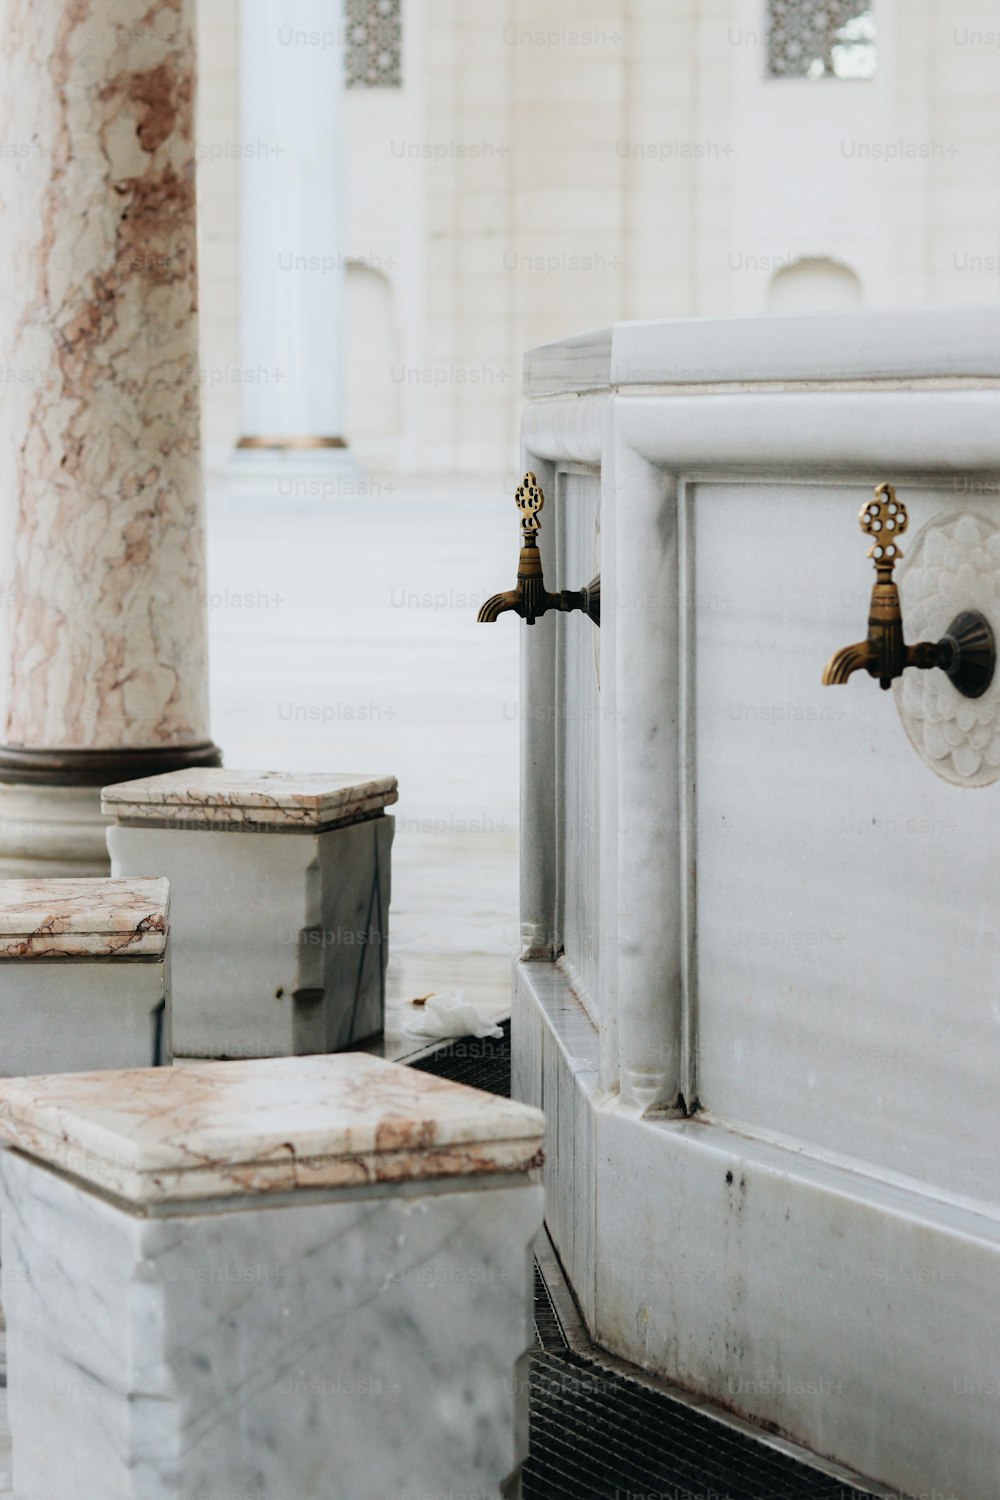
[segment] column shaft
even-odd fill
[[[240,115],[243,150],[240,181],[240,304],[242,363],[249,376],[242,385],[242,448],[312,449],[342,448],[342,282],[340,178],[341,95],[343,90],[342,7],[325,0],[242,0],[240,11]]]
[[[57,825],[74,829],[64,857],[73,870],[104,859],[95,788],[103,782],[196,764],[219,763],[208,733],[206,588],[201,481],[193,103],[195,76],[192,0],[95,0],[90,6],[5,0],[0,38],[0,140],[0,223],[7,267],[0,288],[0,341],[11,377],[0,386],[0,575],[4,589],[0,652],[0,870],[8,853],[25,873],[50,795]],[[57,840],[38,855],[48,871],[61,857]]]

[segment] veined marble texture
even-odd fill
[[[525,1170],[539,1163],[544,1120],[540,1111],[361,1053],[196,1064],[178,1069],[141,1069],[7,1080],[0,1085],[0,1135],[23,1151],[138,1205],[302,1189]]]
[[[378,1189],[369,1197],[152,1219],[137,1217],[7,1151],[0,1154],[3,1240],[15,1494],[54,1500],[189,1500],[202,1496],[218,1500],[419,1500],[443,1496],[498,1500],[527,1452],[527,1354],[531,1333],[531,1243],[541,1223],[542,1190],[528,1181],[405,1194]]]
[[[110,879],[85,879],[0,880],[0,959],[29,959],[55,957],[102,958],[162,956],[166,948],[169,914],[169,887],[166,878]]]
[[[4,0],[0,33],[4,81],[0,112],[0,228],[6,264],[0,288],[0,337],[6,377],[0,385],[0,564],[6,626],[0,664],[0,740],[13,747],[77,748],[181,746],[207,738],[206,622],[201,482],[195,214],[193,0],[103,0],[99,6],[38,4],[33,0]]]
[[[177,771],[105,787],[102,793],[102,810],[123,820],[181,824],[186,828],[208,827],[285,828],[317,829],[329,824],[376,813],[399,800],[394,776],[366,776],[353,773],[317,773],[201,768],[189,771]]]

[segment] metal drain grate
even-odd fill
[[[555,1352],[568,1349],[568,1343],[540,1269],[536,1261],[534,1268],[534,1322],[536,1347],[549,1352]]]
[[[599,1359],[570,1349],[540,1269],[535,1265],[535,1348],[533,1352],[529,1458],[523,1474],[523,1500],[873,1500],[862,1493],[617,1371],[604,1368]],[[421,1070],[510,1097],[510,1030],[505,1022],[503,1040],[464,1038],[411,1065]]]
[[[536,1350],[532,1360],[531,1451],[524,1472],[523,1500],[707,1500],[863,1500],[859,1492],[680,1403],[570,1351]]]
[[[411,1064],[416,1069],[505,1097],[510,1097],[510,1071],[511,1067],[510,1020],[501,1023],[504,1034],[502,1039],[468,1037],[460,1039]]]

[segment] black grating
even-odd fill
[[[510,1045],[510,1020],[501,1023],[504,1036],[500,1039],[467,1037],[448,1044],[431,1054],[411,1064],[414,1068],[505,1097],[510,1097],[511,1050]]]
[[[538,1265],[535,1269],[535,1346],[532,1359],[531,1446],[523,1477],[523,1500],[866,1500],[865,1495],[615,1370],[604,1369],[599,1358],[571,1351]],[[422,1070],[508,1097],[510,1093],[510,1029],[505,1023],[503,1040],[463,1038],[412,1065]]]
[[[534,1268],[534,1319],[535,1341],[537,1348],[552,1353],[565,1351],[569,1346],[539,1266],[536,1261]]]
[[[532,1363],[531,1447],[524,1473],[523,1500],[631,1500],[635,1497],[659,1500],[863,1500],[857,1491],[615,1371],[605,1370],[593,1359],[570,1350],[535,1350]]]

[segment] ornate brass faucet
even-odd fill
[[[537,539],[540,528],[539,514],[544,504],[544,495],[533,473],[527,472],[515,495],[515,503],[521,515],[522,544],[520,549],[515,589],[493,596],[482,605],[477,617],[479,623],[493,623],[504,611],[514,611],[530,625],[550,610],[566,611],[583,610],[596,625],[600,626],[600,574],[579,591],[563,590],[556,594],[549,593],[545,587]]]
[[[977,611],[962,611],[953,619],[940,641],[905,645],[900,603],[893,575],[895,564],[903,556],[895,540],[908,529],[908,512],[890,483],[881,483],[875,490],[874,498],[863,506],[859,515],[860,529],[874,540],[866,555],[874,560],[876,579],[872,592],[866,640],[841,649],[827,662],[822,680],[825,685],[845,684],[853,673],[863,668],[885,689],[909,667],[942,669],[960,693],[969,698],[981,697],[993,678],[996,660],[995,640],[989,622]]]

